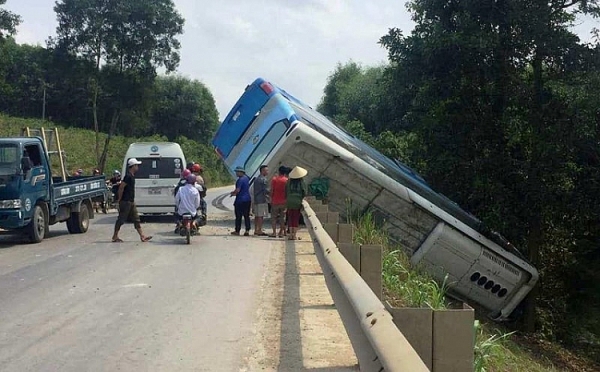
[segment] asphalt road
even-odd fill
[[[253,337],[253,322],[259,306],[258,300],[264,278],[268,274],[270,257],[276,249],[281,249],[281,242],[263,239],[231,236],[231,197],[219,197],[232,188],[209,190],[208,211],[211,219],[189,246],[184,244],[184,239],[174,234],[172,218],[150,220],[143,225],[146,235],[154,235],[151,242],[141,243],[132,225],[124,225],[120,234],[125,243],[112,243],[110,239],[116,216],[115,210],[106,215],[97,214],[86,234],[69,235],[63,223],[51,227],[51,235],[39,244],[25,244],[17,237],[0,234],[0,371],[232,371],[240,369]]]

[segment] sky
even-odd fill
[[[405,1],[377,0],[224,0],[217,1],[199,0],[174,0],[175,6],[185,20],[184,34],[179,36],[181,60],[177,73],[182,76],[200,81],[205,84],[214,96],[220,119],[224,118],[243,92],[244,88],[256,78],[261,77],[270,81],[315,108],[321,99],[328,77],[339,63],[343,64],[351,60],[365,66],[381,65],[387,61],[387,51],[378,44],[378,40],[392,27],[400,28],[406,36],[415,27],[405,7]],[[17,42],[44,45],[49,36],[54,36],[57,23],[53,7],[56,0],[8,0],[4,8],[20,15],[23,20],[16,36]],[[590,40],[590,30],[594,27],[600,28],[600,21],[589,19],[582,19],[574,30],[582,40]]]

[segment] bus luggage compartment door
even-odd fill
[[[439,282],[443,281],[446,274],[448,274],[447,284],[449,285],[450,292],[455,293],[458,297],[467,301],[472,300],[495,313],[501,311],[512,295],[518,291],[528,279],[526,273],[491,250],[442,222],[439,222],[412,257],[411,264],[422,267],[434,277]]]

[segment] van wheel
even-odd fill
[[[32,243],[37,243],[41,242],[44,237],[46,233],[46,229],[47,223],[45,214],[43,209],[40,205],[36,205],[34,208],[32,219],[28,226],[27,231],[29,239]]]
[[[86,233],[89,227],[90,213],[87,203],[82,203],[80,207],[80,212],[76,212],[72,213],[70,218],[66,222],[69,233],[73,234]]]

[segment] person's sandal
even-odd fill
[[[141,239],[142,242],[147,242],[151,240],[152,238],[152,236],[146,236],[142,238]]]

